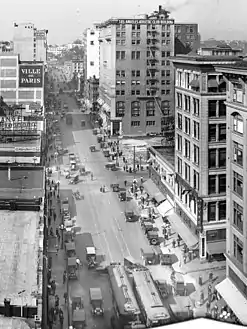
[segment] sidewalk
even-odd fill
[[[206,306],[208,299],[208,286],[211,285],[213,291],[216,285],[224,279],[226,275],[225,271],[226,265],[224,261],[219,262],[215,261],[210,263],[209,262],[201,263],[198,257],[185,263],[183,259],[183,250],[182,252],[183,244],[181,240],[181,246],[177,246],[177,242],[175,248],[172,244],[173,240],[177,241],[177,235],[172,229],[168,239],[160,244],[161,250],[163,245],[171,250],[175,260],[172,266],[164,265],[153,265],[149,267],[152,274],[157,280],[166,280],[169,286],[170,284],[170,275],[173,270],[177,273],[182,274],[186,287],[187,292],[186,296],[181,296],[170,294],[166,300],[175,316],[180,319],[192,318],[192,312],[194,317],[205,317],[207,310]],[[159,231],[159,236],[163,236],[163,229],[164,223],[162,217],[156,212],[155,225]],[[138,206],[141,194],[139,191],[137,199],[133,196],[133,200]],[[202,306],[200,300],[202,292],[204,296]],[[209,274],[213,273],[213,280],[209,280]],[[202,279],[202,285],[199,285],[199,275]],[[210,309],[214,306],[215,302],[212,301]],[[142,195],[146,195],[144,191]]]
[[[67,282],[63,283],[63,273],[66,268],[66,256],[61,244],[63,238],[58,239],[56,235],[56,229],[59,228],[59,233],[61,236],[61,231],[59,227],[62,222],[62,218],[60,212],[60,205],[57,201],[57,192],[54,193],[56,194],[52,196],[52,203],[47,206],[50,225],[48,228],[48,257],[51,258],[51,281],[54,280],[56,285],[55,293],[59,298],[59,307],[63,312],[64,318],[63,325],[60,323],[58,315],[53,324],[50,328],[55,329],[59,329],[68,328],[68,313],[67,306],[64,299],[64,293],[67,292]],[[49,295],[48,310],[54,307],[55,300],[55,296]],[[53,208],[56,215],[56,220],[54,220],[54,216],[50,216],[49,211]],[[47,157],[49,160],[50,154],[54,153],[54,149],[52,148],[49,153]],[[54,160],[50,160],[49,166],[55,165]],[[54,236],[52,238],[49,234],[52,227]],[[51,192],[50,190],[50,186],[47,186],[47,191]],[[50,177],[50,181],[54,180],[55,181],[54,177]],[[56,246],[59,246],[59,250],[57,250]],[[56,174],[51,176],[57,176]],[[51,189],[54,191],[54,188]]]

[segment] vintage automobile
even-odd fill
[[[90,288],[89,292],[91,305],[92,305],[92,314],[95,315],[104,315],[103,302],[103,300],[101,288]]]

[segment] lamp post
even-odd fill
[[[21,317],[23,317],[23,293],[27,292],[25,291],[27,290],[22,290],[19,292],[18,293],[19,296],[20,294],[22,302],[21,305]]]

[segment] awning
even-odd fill
[[[166,200],[160,204],[157,208],[158,211],[163,218],[165,215],[169,215],[170,211],[173,210],[174,207],[171,204],[168,200]]]
[[[221,296],[226,302],[231,309],[239,320],[243,325],[247,325],[247,300],[237,288],[229,278],[224,279],[222,282],[215,286],[216,289]]]
[[[100,98],[98,98],[97,101],[100,106],[102,106],[104,103],[104,101]]]
[[[199,88],[200,85],[199,80],[195,79],[194,79],[188,84],[192,87]]]
[[[158,188],[155,184],[151,179],[148,179],[147,181],[143,183],[143,186],[147,193],[159,203],[160,203],[166,199],[164,195],[160,192]]]
[[[212,255],[217,254],[221,254],[225,253],[226,249],[226,241],[224,240],[225,241],[208,242],[207,245],[207,250],[208,254]]]
[[[108,104],[104,103],[106,104],[103,104],[102,108],[107,112],[108,112],[112,109],[111,108]]]
[[[208,80],[208,88],[218,88],[218,84],[216,80]]]
[[[190,230],[182,220],[176,213],[174,213],[172,214],[167,216],[168,220],[171,224],[172,228],[173,226],[174,231],[180,235],[182,239],[189,248],[191,248],[198,244],[198,239]]]

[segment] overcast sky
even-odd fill
[[[85,28],[90,27],[93,22],[100,22],[112,17],[130,17],[134,15],[148,13],[158,9],[158,4],[162,5],[171,10],[171,17],[180,22],[185,22],[198,23],[202,39],[212,38],[223,39],[247,39],[247,21],[246,17],[247,9],[247,0],[159,0],[54,0],[8,0],[1,6],[0,37],[1,40],[11,40],[13,35],[13,22],[33,22],[38,29],[44,28],[49,30],[48,37],[49,44],[58,43],[58,44],[71,42],[82,35]]]

